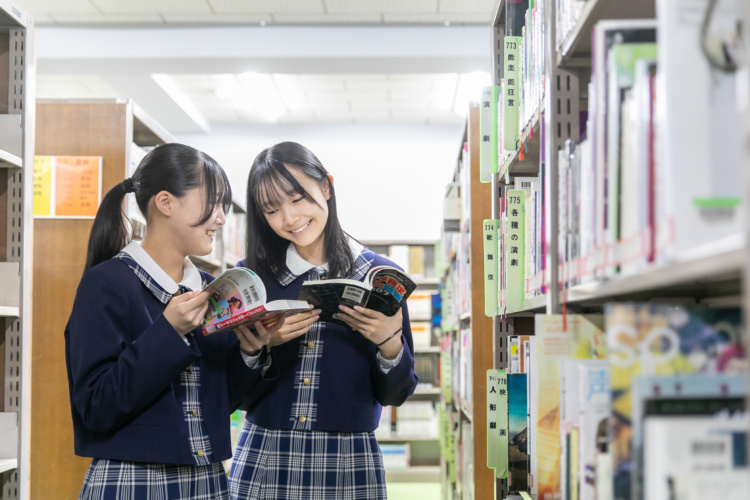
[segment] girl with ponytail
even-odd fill
[[[224,170],[208,155],[182,144],[165,144],[147,154],[132,177],[110,189],[98,210],[90,235],[85,269],[65,332],[66,359],[76,455],[92,458],[80,494],[81,499],[156,498],[228,499],[227,481],[222,462],[231,457],[229,416],[261,378],[275,376],[266,352],[266,344],[283,322],[268,330],[258,322],[253,330],[238,326],[234,335],[218,334],[206,337],[197,332],[208,306],[209,290],[201,291],[214,278],[196,269],[187,256],[210,254],[216,232],[223,224],[231,203],[231,189]],[[148,224],[142,243],[130,241],[129,222],[121,210],[126,194],[132,193]]]

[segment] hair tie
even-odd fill
[[[135,189],[134,184],[132,178],[126,178],[122,183],[122,184],[125,189],[126,193],[131,193],[135,192]]]

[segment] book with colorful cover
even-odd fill
[[[631,487],[633,498],[644,498],[643,486],[643,427],[645,418],[652,415],[665,416],[684,416],[711,415],[720,413],[739,414],[745,411],[745,397],[747,393],[747,377],[743,375],[678,375],[666,377],[662,376],[641,376],[633,378],[632,391],[632,420],[633,436],[632,440],[633,460]]]
[[[606,344],[603,329],[603,317],[599,315],[539,315],[535,316],[536,358],[532,363],[532,389],[536,394],[536,407],[532,409],[532,424],[536,424],[536,441],[534,448],[536,459],[536,482],[538,499],[553,498],[561,496],[561,481],[560,474],[563,469],[561,459],[560,407],[560,361],[568,359],[603,359],[606,355]]]
[[[598,466],[600,452],[598,446],[606,437],[611,405],[610,382],[610,372],[609,363],[605,360],[582,360],[578,366],[579,398],[579,424],[580,428],[578,449],[580,454],[578,475],[579,479],[579,500],[596,500],[597,496],[597,485],[602,481],[611,482],[611,477],[608,472],[600,470]]]
[[[523,373],[508,374],[508,422],[509,428],[508,435],[509,447],[508,445],[509,488],[509,492],[525,492],[528,488],[528,439],[527,416],[528,407],[527,402],[527,375]]]
[[[272,326],[282,317],[298,313],[309,309],[309,304],[301,300],[278,300],[267,302],[267,294],[262,281],[256,273],[248,269],[238,267],[225,271],[203,289],[210,291],[209,304],[201,330],[203,334],[207,335],[246,324],[253,324],[259,321],[267,326]]]
[[[363,281],[348,279],[331,279],[306,281],[302,284],[299,296],[299,300],[307,301],[316,308],[321,309],[320,321],[338,321],[339,304],[349,307],[359,306],[378,311],[388,316],[395,315],[417,286],[407,273],[391,266],[376,266],[369,270]]]
[[[747,359],[741,346],[742,338],[739,308],[711,308],[692,306],[640,303],[623,303],[605,305],[607,345],[611,367],[612,420],[610,449],[612,460],[615,500],[631,500],[633,456],[632,442],[633,436],[633,379],[638,376],[670,376],[682,374],[698,374],[711,375],[743,372],[747,370]]]

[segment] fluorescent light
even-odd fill
[[[487,72],[474,72],[470,73],[465,73],[460,75],[453,110],[458,114],[462,116],[466,115],[468,104],[471,102],[479,102],[481,95],[482,87],[486,86],[490,84],[490,74]]]
[[[293,112],[298,111],[309,109],[309,104],[302,90],[302,83],[297,75],[279,74],[273,74],[273,80],[280,95],[284,103],[289,110]]]
[[[432,79],[432,83],[430,91],[430,106],[432,110],[437,111],[448,112],[452,110],[455,101],[457,86],[458,74],[452,73],[435,75]]]
[[[264,119],[270,121],[277,121],[287,110],[271,75],[257,73],[247,72],[236,76],[238,80],[244,89],[247,97],[253,104],[259,115]]]
[[[190,118],[205,132],[210,131],[210,125],[207,119],[189,98],[167,74],[152,74],[151,77],[156,83],[183,111]]]

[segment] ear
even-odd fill
[[[332,187],[334,178],[331,174],[327,174],[327,181],[328,182],[324,181],[322,187],[322,191],[326,200],[326,201],[330,200]]]
[[[174,205],[173,207],[174,200],[173,196],[167,191],[160,191],[155,195],[153,199],[156,210],[163,215],[168,217],[173,214]]]

